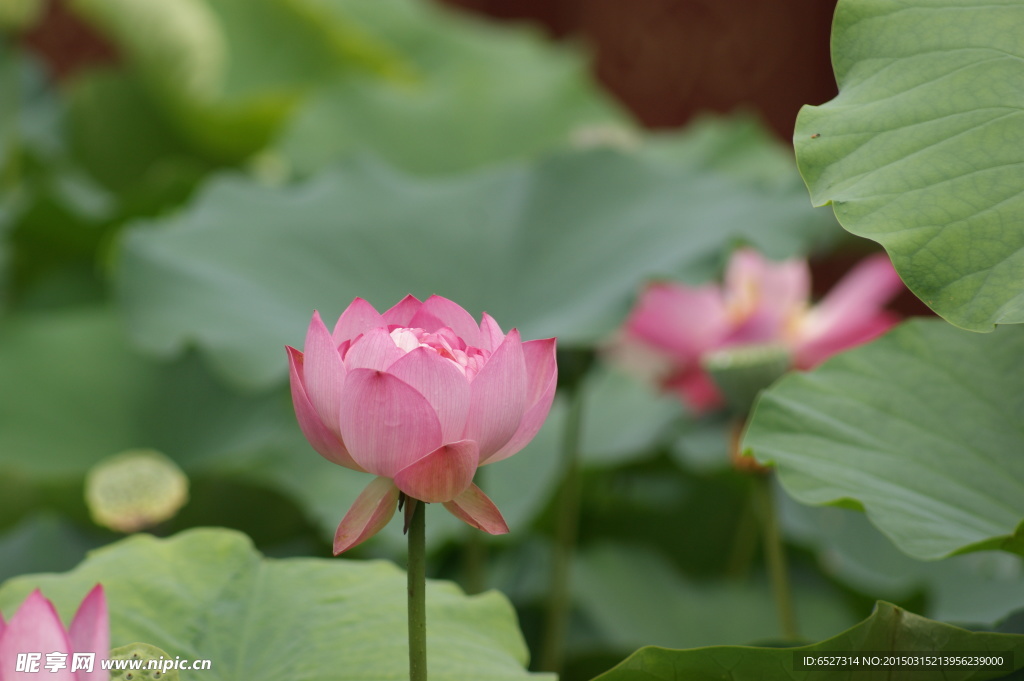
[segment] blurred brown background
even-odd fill
[[[821,104],[836,95],[829,55],[829,35],[835,0],[448,0],[447,3],[502,19],[530,20],[541,24],[554,36],[579,40],[595,53],[597,77],[648,126],[658,128],[680,126],[694,115],[706,111],[725,113],[739,109],[757,112],[783,139],[790,140],[797,111],[804,104]]]

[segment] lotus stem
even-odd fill
[[[761,533],[759,513],[751,496],[747,494],[744,498],[743,506],[736,524],[733,543],[726,569],[726,574],[732,579],[742,579],[748,577],[761,537]]]
[[[772,588],[782,634],[788,640],[800,640],[793,603],[785,551],[780,532],[774,497],[773,475],[756,475],[753,481],[753,500],[757,507],[762,524],[763,543],[767,569]]]
[[[551,583],[545,622],[545,630],[538,666],[540,670],[559,673],[563,664],[566,633],[571,606],[570,585],[571,562],[576,548],[580,510],[581,482],[579,454],[583,411],[583,387],[577,384],[570,392],[570,404],[563,441],[563,452],[564,470],[561,496],[558,511],[555,541],[553,545]]]
[[[410,681],[427,681],[427,642],[425,593],[426,587],[425,565],[426,561],[425,534],[425,504],[414,499],[407,498],[406,503],[414,506],[408,531],[408,628]]]

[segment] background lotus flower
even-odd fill
[[[507,458],[522,449],[537,434],[551,406],[556,386],[555,338],[522,342],[515,328],[506,335],[486,312],[479,325],[467,311],[451,301],[435,295],[423,302],[410,295],[382,315],[365,300],[356,298],[345,310],[330,333],[314,312],[302,352],[288,347],[293,404],[300,427],[315,450],[334,463],[377,476],[358,497],[338,528],[333,549],[337,555],[378,532],[395,513],[400,492],[424,502],[443,502],[447,509],[466,523],[495,535],[509,531],[498,509],[472,481],[478,466]]]
[[[701,411],[721,405],[722,397],[713,380],[702,367],[701,360],[713,351],[748,346],[779,346],[789,351],[795,369],[810,369],[833,354],[868,341],[888,330],[898,319],[881,307],[902,289],[902,283],[885,254],[874,255],[861,262],[816,305],[810,305],[810,271],[805,259],[770,262],[751,249],[742,249],[733,254],[722,285],[691,287],[666,281],[648,286],[630,315],[612,351],[619,359],[636,367],[642,365],[694,410]]]
[[[96,585],[82,601],[69,627],[65,629],[52,603],[37,589],[30,594],[7,623],[0,616],[0,681],[13,681],[24,678],[44,678],[54,681],[107,681],[110,673],[100,668],[100,659],[107,659],[110,649],[108,612],[102,585]],[[41,653],[40,671],[36,673],[15,672],[19,653]],[[95,653],[93,671],[71,671],[73,653]],[[46,653],[66,653],[66,667],[52,672],[42,666],[46,661]]]

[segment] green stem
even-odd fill
[[[773,479],[771,475],[757,475],[753,481],[753,490],[754,502],[757,506],[762,523],[763,542],[767,568],[772,587],[781,630],[787,640],[799,640],[799,636],[793,602],[784,547],[782,541],[774,500]]]
[[[757,550],[760,537],[759,520],[759,514],[752,499],[747,496],[744,501],[740,516],[737,520],[732,548],[727,565],[726,572],[727,576],[734,579],[743,579],[748,575]]]
[[[481,531],[474,530],[473,534],[468,534],[464,546],[464,569],[463,588],[468,595],[480,594],[487,589],[486,569],[488,552],[488,546]]]
[[[582,394],[584,389],[577,385],[571,392],[570,405],[563,442],[563,461],[564,469],[561,498],[558,512],[555,541],[553,546],[551,584],[545,623],[545,631],[539,658],[538,668],[543,671],[560,672],[563,662],[566,633],[571,606],[570,585],[571,561],[576,548],[580,510],[581,484],[579,446],[581,437],[583,406]]]
[[[426,585],[425,570],[426,555],[425,544],[425,504],[417,500],[407,498],[406,503],[415,505],[408,532],[408,626],[410,681],[427,681],[427,640],[425,590]]]

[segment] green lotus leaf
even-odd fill
[[[941,678],[950,681],[977,681],[1000,678],[1024,666],[1024,635],[973,632],[921,617],[881,600],[867,619],[839,635],[812,645],[795,648],[772,648],[721,646],[682,650],[649,647],[640,649],[615,668],[597,677],[594,681],[673,681],[679,679],[699,679],[729,681],[813,681],[840,678],[855,678],[861,681],[883,681],[895,678],[912,680]],[[899,652],[899,657],[934,656],[943,652],[973,654],[985,658],[1003,658],[1003,667],[985,666],[966,667],[950,664],[938,669],[926,667],[912,669],[885,662],[885,654]],[[799,663],[804,657],[816,653],[829,660],[868,653],[869,658],[879,658],[879,664],[853,670],[822,666],[800,669]]]
[[[93,584],[103,583],[110,611],[112,647],[143,641],[160,648],[173,658],[210,661],[210,670],[181,673],[181,679],[333,681],[406,678],[408,667],[406,631],[406,576],[398,567],[382,561],[363,562],[334,559],[268,559],[257,553],[245,535],[220,528],[188,531],[164,540],[140,534],[92,552],[82,564],[67,574],[29,575],[13,578],[0,587],[0,609],[8,618],[31,591],[39,587],[66,619]],[[510,604],[497,591],[469,598],[450,582],[427,583],[428,655],[431,678],[461,681],[472,678],[497,681],[552,677],[526,673],[527,651]]]
[[[781,493],[779,502],[781,521],[788,540],[815,553],[824,574],[864,593],[887,600],[904,602],[918,594],[924,594],[926,605],[919,614],[942,621],[987,626],[1006,618],[1024,602],[1024,563],[1018,555],[1004,551],[980,551],[951,556],[940,561],[915,560],[898,549],[859,511],[831,506],[818,507],[803,505]]]
[[[477,317],[486,310],[506,328],[517,327],[525,338],[557,336],[562,344],[588,344],[603,339],[622,318],[640,286],[650,277],[701,273],[734,241],[750,241],[777,258],[803,250],[832,228],[829,217],[811,209],[796,193],[764,190],[695,162],[665,162],[606,149],[555,155],[534,164],[514,164],[441,179],[417,179],[368,160],[354,160],[299,185],[275,189],[235,177],[219,177],[182,213],[132,229],[121,244],[116,276],[118,293],[135,341],[149,351],[170,355],[189,343],[198,345],[220,374],[236,384],[258,389],[284,379],[283,345],[301,346],[313,309],[326,319],[337,316],[354,297],[364,297],[383,311],[409,293],[423,298],[435,293],[453,299]]]
[[[937,313],[961,328],[989,332],[993,325],[1024,322],[1024,184],[1024,125],[1020,124],[1024,89],[1024,6],[1012,0],[980,4],[964,0],[842,0],[837,7],[833,28],[832,58],[840,95],[822,106],[803,108],[797,121],[794,140],[798,163],[816,206],[831,203],[841,224],[851,232],[883,244],[908,287]]]
[[[919,559],[936,559],[958,552],[996,548],[1014,549],[1013,538],[1024,532],[1024,434],[1020,426],[1024,421],[1024,327],[1002,327],[992,334],[980,335],[963,331],[937,320],[915,320],[904,323],[877,341],[835,357],[814,371],[788,375],[761,396],[742,443],[763,463],[776,465],[782,485],[797,500],[811,505],[842,504],[864,508],[870,520],[903,551]]]

